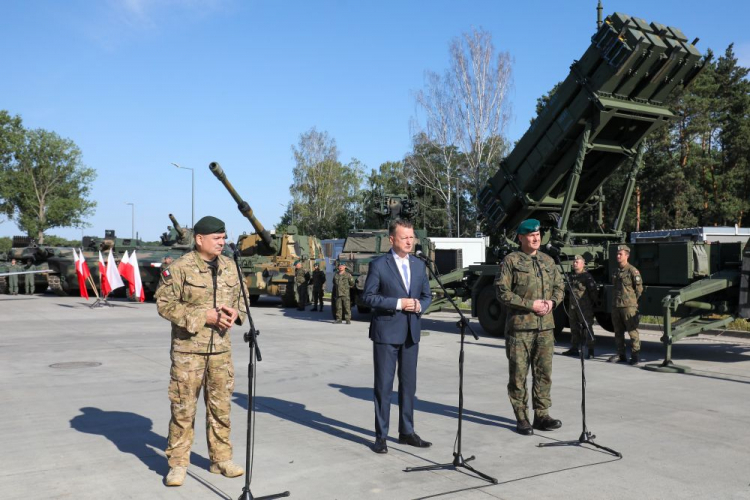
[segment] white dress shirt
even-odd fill
[[[391,253],[393,257],[400,275],[402,279],[404,286],[409,290],[411,283],[411,273],[410,269],[409,254],[404,258],[402,258],[391,249]],[[401,299],[398,299],[396,309],[398,311],[402,310]],[[417,306],[419,312],[421,309],[419,302]],[[404,263],[406,267],[406,276],[404,273]]]

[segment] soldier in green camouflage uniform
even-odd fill
[[[8,293],[12,295],[18,295],[18,287],[19,289],[18,280],[18,275],[9,275],[8,278],[8,284],[9,286]],[[16,260],[12,258],[11,264],[9,268],[9,272],[18,272],[22,271],[21,266],[17,265]]]
[[[301,263],[297,262],[295,266],[295,293],[297,301],[297,310],[304,310],[309,302],[308,291],[309,274],[303,268]]]
[[[639,353],[641,348],[638,329],[639,318],[638,311],[638,301],[643,291],[643,285],[640,273],[636,268],[628,263],[630,248],[626,245],[619,245],[617,254],[618,269],[613,272],[612,277],[613,288],[612,301],[612,317],[615,334],[615,341],[617,353],[609,358],[608,362],[627,362],[624,334],[627,330],[632,343],[632,352],[630,364],[635,365],[640,362]]]
[[[223,222],[213,217],[204,217],[195,224],[195,250],[182,256],[161,272],[160,284],[155,295],[158,314],[171,322],[171,380],[169,386],[169,396],[171,403],[171,418],[166,453],[170,469],[165,481],[166,486],[180,486],[184,480],[194,435],[194,424],[198,397],[203,386],[206,409],[206,432],[211,463],[210,472],[235,477],[242,475],[245,470],[232,462],[232,447],[230,441],[230,421],[231,399],[234,383],[234,367],[231,355],[231,337],[229,330],[233,324],[241,324],[247,315],[240,301],[240,283],[233,260],[221,255],[226,236]]]
[[[551,376],[554,345],[554,319],[551,311],[564,300],[563,278],[551,257],[538,251],[541,241],[539,220],[530,219],[521,223],[517,231],[522,250],[514,252],[504,258],[495,282],[497,298],[507,310],[505,329],[506,353],[509,363],[508,393],[517,421],[517,432],[523,435],[530,435],[534,433],[528,418],[527,374],[531,365],[533,382],[532,402],[535,413],[533,428],[540,430],[552,430],[561,427],[561,422],[548,415],[551,404]]]
[[[312,283],[312,289],[313,307],[312,311],[318,311],[323,312],[323,305],[324,285],[326,281],[326,276],[324,271],[320,270],[319,264],[315,263],[311,279]],[[319,309],[317,308],[319,303]]]
[[[598,292],[596,283],[592,276],[585,269],[585,258],[581,255],[576,255],[573,264],[573,272],[568,275],[568,279],[580,307],[580,313],[573,298],[568,297],[567,309],[571,333],[571,348],[561,354],[572,356],[579,356],[579,348],[582,338],[587,339],[588,353],[588,359],[594,358],[594,350],[595,340],[590,337],[583,324],[584,319],[586,325],[593,329],[594,315],[594,307],[598,300]]]
[[[344,264],[338,264],[338,273],[334,275],[333,280],[335,306],[336,310],[336,318],[335,323],[341,323],[343,318],[347,324],[351,324],[351,306],[350,291],[355,283],[353,276],[349,273]]]
[[[32,273],[24,274],[24,286],[25,294],[31,295],[35,292],[34,280],[36,275]],[[28,259],[26,267],[22,270],[27,271],[32,271],[36,270],[36,267],[31,259]]]

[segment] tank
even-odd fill
[[[12,246],[5,256],[5,262],[0,263],[0,272],[8,272],[11,259],[15,259],[18,265],[24,266],[29,264],[33,264],[36,270],[44,271],[49,269],[48,260],[60,252],[60,248],[46,245],[38,245],[33,238],[26,236],[14,236],[12,240]],[[50,273],[35,273],[34,278],[35,292],[40,293],[46,291],[49,285],[55,281],[54,277],[50,278]],[[0,277],[0,293],[5,293],[7,289],[7,281],[5,277]],[[23,276],[19,276],[19,282],[22,289],[23,286]]]
[[[269,232],[255,216],[251,207],[237,192],[218,163],[212,162],[208,168],[224,186],[237,204],[237,208],[250,223],[254,231],[251,235],[244,233],[237,239],[237,247],[240,257],[240,265],[250,297],[251,302],[255,304],[261,295],[280,297],[284,307],[296,306],[294,283],[295,263],[299,261],[307,272],[312,273],[315,263],[319,264],[321,270],[325,270],[325,261],[320,240],[314,236],[298,234],[296,226],[288,226],[286,233],[280,235]]]

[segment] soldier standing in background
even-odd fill
[[[619,245],[616,257],[619,268],[613,272],[612,279],[613,286],[612,305],[612,317],[615,334],[615,341],[617,353],[609,358],[608,362],[627,362],[624,334],[627,330],[632,343],[630,365],[636,365],[640,362],[639,353],[641,348],[638,329],[639,320],[638,309],[638,301],[643,291],[642,279],[639,270],[628,263],[630,248],[626,245]]]
[[[506,352],[509,362],[508,394],[517,420],[517,433],[524,435],[532,435],[533,431],[528,419],[527,374],[531,365],[533,385],[532,401],[535,414],[533,428],[546,431],[561,428],[561,422],[548,415],[551,404],[551,376],[554,347],[554,319],[551,313],[564,299],[564,290],[562,277],[552,258],[538,251],[541,244],[540,223],[535,219],[527,219],[520,224],[517,232],[522,251],[515,251],[505,257],[495,282],[497,298],[507,310],[505,329]]]
[[[24,274],[24,282],[25,294],[31,295],[35,292],[34,280],[36,275],[32,273]],[[36,266],[33,263],[32,259],[28,259],[26,267],[25,266],[24,271],[32,271],[36,270]]]
[[[351,306],[350,291],[355,283],[353,276],[348,271],[346,267],[343,263],[339,263],[338,268],[338,273],[334,275],[333,280],[336,317],[335,323],[342,323],[342,317],[346,324],[351,324]]]
[[[211,461],[210,472],[230,477],[242,476],[244,469],[232,461],[232,447],[230,441],[230,422],[231,400],[234,384],[234,367],[231,355],[231,337],[229,330],[233,324],[242,324],[246,315],[242,310],[240,300],[240,282],[233,261],[221,254],[225,244],[226,234],[222,220],[208,216],[199,220],[194,226],[195,238],[195,250],[182,256],[161,272],[160,284],[155,295],[159,315],[171,322],[171,364],[169,392],[171,415],[166,453],[170,470],[165,480],[166,486],[180,486],[184,482],[193,441],[197,399],[203,386],[206,406],[206,428],[209,456]]]
[[[585,269],[585,258],[581,255],[576,255],[572,265],[574,271],[567,276],[572,290],[578,300],[583,317],[582,319],[573,299],[568,297],[567,309],[571,333],[571,348],[561,354],[571,356],[579,356],[579,347],[583,335],[587,341],[589,359],[594,358],[594,348],[595,342],[584,329],[582,322],[584,320],[589,327],[593,327],[594,315],[593,309],[598,300],[598,294],[596,282],[590,274]]]
[[[11,295],[18,295],[18,287],[19,289],[18,280],[18,275],[11,275],[7,277],[9,286],[8,293]],[[9,270],[9,272],[18,272],[22,271],[21,266],[17,265],[16,260],[12,258]]]
[[[304,310],[309,301],[308,294],[308,282],[310,278],[309,274],[303,268],[301,263],[298,261],[295,265],[295,287],[298,310]]]
[[[324,285],[326,281],[325,272],[320,270],[319,264],[315,263],[312,275],[312,291],[313,307],[312,311],[318,311],[323,312],[323,305]],[[320,305],[318,310],[318,304]]]

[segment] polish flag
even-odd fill
[[[79,253],[81,264],[81,270],[84,278],[84,282],[88,282],[89,280],[93,281],[91,278],[91,273],[87,263],[83,255],[83,250],[81,249],[80,248]]]
[[[128,285],[131,295],[134,291],[133,274],[133,269],[130,263],[128,253],[126,250],[118,266],[118,272],[124,279],[128,281]]]
[[[135,296],[139,302],[145,302],[145,294],[143,289],[139,266],[137,259],[136,251],[134,250],[130,257],[129,262],[129,266],[132,268],[133,278],[131,290],[131,294]]]
[[[79,285],[80,296],[89,299],[88,293],[86,285],[84,272],[82,262],[83,264],[83,257],[81,253],[80,257],[74,248],[73,253],[74,255],[76,272]]]
[[[112,253],[111,248],[109,251],[107,263],[106,268],[106,278],[108,289],[109,291],[104,294],[105,296],[111,291],[125,286],[120,275],[119,271]]]
[[[111,292],[111,288],[107,279],[107,269],[101,251],[99,251],[99,272],[101,287],[102,296],[105,297]]]

